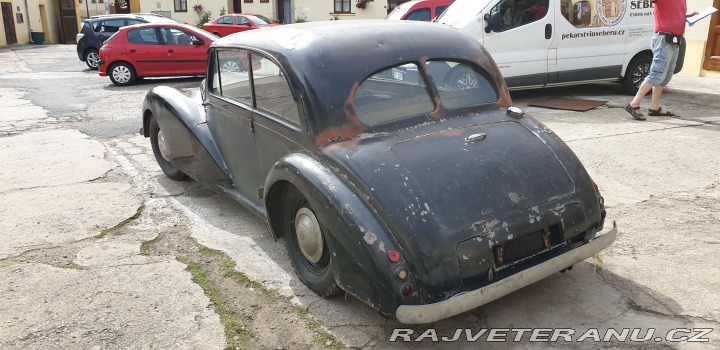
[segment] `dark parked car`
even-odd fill
[[[344,290],[380,312],[406,323],[425,323],[449,317],[484,304],[584,260],[610,245],[616,237],[616,227],[601,235],[605,218],[602,195],[576,156],[552,131],[514,106],[497,67],[476,40],[448,26],[407,21],[331,21],[297,24],[237,34],[217,40],[210,48],[207,78],[200,89],[180,90],[160,86],[149,91],[144,101],[142,134],[149,138],[157,161],[166,175],[178,180],[188,176],[241,202],[252,212],[267,219],[274,238],[285,238],[289,257],[300,280],[319,295],[330,296]],[[244,56],[252,63],[239,72],[221,69],[224,58]]]
[[[129,25],[152,22],[153,23],[178,23],[175,21],[160,15],[150,14],[120,14],[116,15],[108,15],[94,16],[84,21],[81,30],[76,36],[76,48],[79,59],[87,64],[90,69],[98,69],[99,51],[105,41],[122,27]]]

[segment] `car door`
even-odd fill
[[[235,32],[239,32],[246,31],[252,29],[252,22],[248,19],[242,16],[235,16],[235,19],[236,23],[234,29]]]
[[[261,175],[263,179],[267,177],[272,166],[283,157],[302,148],[298,143],[302,134],[301,130],[300,105],[297,101],[286,78],[285,73],[275,61],[260,53],[251,52],[250,57],[255,107],[253,111],[253,119],[255,127],[255,139]]]
[[[166,61],[166,53],[164,45],[160,42],[156,27],[143,27],[134,29],[127,30],[126,37],[125,54],[129,61],[133,66],[139,76],[153,76],[162,75],[167,70]]]
[[[163,26],[159,28],[163,40],[166,57],[166,73],[169,75],[204,75],[206,72],[207,58],[207,50],[210,43],[200,37],[191,31],[171,26]],[[198,39],[202,44],[194,44]]]
[[[549,72],[555,72],[555,62],[554,51],[550,50],[553,42],[554,32],[554,18],[556,1],[542,0],[499,0],[484,10],[483,16],[485,28],[483,35],[483,44],[493,57],[504,77],[508,86],[542,86],[548,82]]]
[[[220,18],[217,22],[217,27],[216,31],[222,36],[226,36],[233,33],[237,31],[234,27],[235,16],[230,15]]]
[[[258,160],[258,154],[256,149],[252,116],[253,97],[251,85],[250,74],[249,70],[223,70],[221,62],[236,60],[242,60],[242,56],[248,57],[247,51],[240,49],[219,49],[214,52],[210,63],[207,87],[207,124],[230,173],[235,188],[254,205],[261,205],[259,189],[262,185]]]

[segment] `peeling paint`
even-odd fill
[[[383,252],[387,252],[385,245],[385,244],[382,240],[379,244],[379,250]]]
[[[510,199],[513,203],[519,203],[521,198],[520,197],[518,194],[514,193],[509,193],[508,195]]]

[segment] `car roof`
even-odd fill
[[[359,84],[367,77],[385,68],[411,62],[421,62],[429,58],[474,62],[486,71],[500,89],[504,89],[504,83],[499,72],[487,53],[477,41],[457,28],[435,23],[408,21],[364,20],[310,22],[273,27],[261,30],[241,32],[221,38],[213,43],[211,50],[226,47],[248,48],[263,52],[278,61],[284,68],[293,87],[301,90],[310,103],[306,106],[310,115],[322,115],[330,125],[343,125],[347,116],[343,107],[349,99],[350,88],[355,84]],[[328,125],[313,125],[314,130],[323,130]]]
[[[154,23],[165,23],[178,22],[174,20],[163,16],[158,14],[152,14],[143,13],[139,14],[113,14],[99,15],[93,16],[85,21],[97,21],[107,19],[134,19],[143,20]]]

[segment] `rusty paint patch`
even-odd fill
[[[320,148],[334,141],[347,140],[367,130],[367,126],[363,124],[355,113],[354,104],[354,96],[359,87],[359,83],[354,83],[349,95],[344,104],[344,110],[346,117],[346,122],[342,125],[338,127],[328,127],[318,134],[315,138],[315,145]]]

